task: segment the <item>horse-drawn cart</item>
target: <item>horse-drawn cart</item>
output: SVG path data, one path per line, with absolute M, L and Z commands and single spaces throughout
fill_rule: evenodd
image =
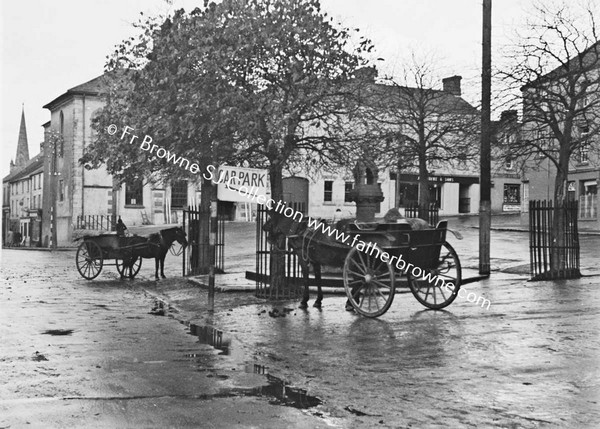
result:
M 358 313 L 368 317 L 378 317 L 388 310 L 394 298 L 396 283 L 404 271 L 411 292 L 420 303 L 431 309 L 441 309 L 452 303 L 456 297 L 461 283 L 461 266 L 458 256 L 450 244 L 446 242 L 447 221 L 440 221 L 435 229 L 412 230 L 410 225 L 405 223 L 380 223 L 365 227 L 358 223 L 347 225 L 346 233 L 359 237 L 365 243 L 369 243 L 367 250 L 355 245 L 348 251 L 343 268 L 344 287 L 350 303 Z
M 115 265 L 120 275 L 124 277 L 134 278 L 138 273 L 142 264 L 142 257 L 134 254 L 134 250 L 147 246 L 146 242 L 133 244 L 137 236 L 130 237 L 118 236 L 114 234 L 103 234 L 95 236 L 86 236 L 82 237 L 82 242 L 77 249 L 76 258 L 76 266 L 81 276 L 88 280 L 92 280 L 98 276 L 105 265 Z M 115 260 L 115 264 L 109 264 L 104 261 L 113 259 Z
M 344 219 L 336 225 L 334 238 L 331 233 L 325 234 L 319 227 L 309 226 L 306 220 L 301 222 L 276 214 L 271 214 L 271 219 L 263 226 L 271 243 L 277 246 L 277 240 L 284 235 L 287 239 L 287 246 L 298 255 L 304 278 L 304 291 L 301 307 L 305 308 L 309 299 L 309 263 L 313 266 L 318 289 L 318 296 L 314 306 L 320 307 L 323 296 L 321 288 L 321 265 L 342 268 L 343 281 L 348 300 L 346 307 L 368 317 L 382 316 L 392 304 L 396 290 L 396 284 L 404 275 L 412 293 L 421 304 L 432 309 L 441 309 L 453 302 L 457 295 L 462 281 L 461 266 L 456 252 L 446 241 L 447 221 L 440 221 L 434 229 L 422 219 L 405 219 L 398 222 L 385 222 L 363 223 Z
M 96 278 L 100 273 L 104 265 L 115 265 L 121 277 L 128 277 L 133 279 L 138 273 L 142 264 L 142 258 L 155 258 L 155 278 L 159 279 L 159 268 L 161 276 L 165 279 L 164 270 L 164 262 L 167 252 L 171 251 L 176 257 L 180 255 L 171 248 L 175 241 L 181 244 L 180 253 L 188 243 L 185 233 L 181 227 L 170 227 L 146 236 L 132 235 L 126 236 L 113 233 L 82 237 L 82 242 L 77 249 L 76 258 L 77 269 L 82 277 L 89 280 Z M 115 259 L 115 264 L 106 264 L 105 260 Z

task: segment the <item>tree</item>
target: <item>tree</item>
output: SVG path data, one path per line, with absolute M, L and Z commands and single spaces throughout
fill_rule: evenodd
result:
M 338 132 L 340 118 L 355 106 L 353 95 L 355 87 L 352 83 L 358 69 L 367 63 L 363 55 L 372 49 L 370 42 L 362 37 L 353 47 L 351 30 L 336 27 L 321 10 L 319 0 L 226 0 L 218 6 L 230 20 L 228 36 L 239 42 L 227 65 L 226 71 L 234 85 L 244 93 L 248 114 L 243 118 L 247 144 L 239 149 L 259 165 L 264 165 L 269 169 L 272 199 L 283 200 L 283 171 L 295 163 L 310 161 L 315 165 L 329 164 L 340 157 L 344 140 Z M 283 237 L 275 248 L 271 261 L 271 293 L 284 288 L 284 270 Z
M 520 89 L 522 95 L 523 117 L 523 137 L 519 144 L 509 144 L 506 149 L 515 156 L 531 159 L 533 163 L 543 158 L 549 160 L 556 169 L 553 198 L 555 208 L 551 242 L 557 244 L 551 257 L 551 270 L 557 271 L 565 268 L 564 237 L 565 224 L 564 203 L 566 196 L 569 167 L 573 154 L 588 148 L 591 141 L 600 134 L 600 47 L 594 17 L 595 11 L 590 8 L 581 8 L 576 4 L 546 3 L 536 5 L 534 14 L 528 21 L 528 32 L 521 36 L 521 40 L 511 56 L 512 66 L 499 74 L 511 89 Z
M 107 64 L 108 79 L 112 80 L 107 93 L 107 105 L 98 121 L 99 138 L 89 149 L 84 161 L 94 167 L 103 163 L 120 180 L 132 176 L 145 176 L 151 165 L 154 177 L 177 177 L 185 172 L 156 158 L 150 160 L 138 149 L 103 133 L 104 127 L 113 122 L 135 126 L 156 138 L 155 142 L 179 155 L 200 156 L 202 167 L 209 163 L 245 161 L 253 166 L 269 168 L 272 199 L 283 200 L 283 171 L 294 162 L 302 162 L 310 158 L 315 164 L 328 163 L 339 155 L 341 141 L 333 131 L 339 116 L 346 108 L 354 72 L 367 61 L 361 55 L 371 49 L 370 41 L 362 37 L 353 47 L 351 30 L 337 28 L 321 10 L 319 0 L 225 0 L 220 3 L 208 3 L 188 14 L 180 10 L 160 25 L 152 18 L 140 24 L 141 34 L 122 43 Z M 283 253 L 275 250 L 273 288 L 283 287 Z M 207 201 L 207 193 L 202 190 L 202 201 Z
M 87 148 L 83 161 L 95 168 L 104 163 L 119 185 L 125 181 L 143 178 L 149 182 L 191 179 L 202 182 L 200 208 L 206 218 L 200 225 L 200 242 L 208 242 L 209 229 L 208 214 L 211 199 L 215 197 L 212 183 L 201 176 L 209 166 L 225 161 L 235 163 L 235 124 L 241 104 L 235 88 L 221 70 L 224 53 L 231 51 L 226 39 L 218 37 L 224 24 L 222 17 L 217 16 L 215 7 L 206 7 L 187 14 L 181 10 L 158 24 L 163 19 L 149 18 L 137 26 L 142 30 L 139 37 L 126 40 L 117 49 L 107 64 L 105 99 L 107 103 L 95 123 L 99 138 Z M 149 135 L 157 145 L 200 166 L 195 177 L 184 162 L 168 162 L 140 149 L 142 135 Z M 133 127 L 141 138 L 133 144 L 106 133 L 106 127 L 112 123 Z M 206 272 L 211 258 L 204 252 L 200 253 L 205 257 L 198 261 L 200 270 Z
M 382 159 L 387 166 L 401 170 L 417 170 L 419 177 L 419 195 L 420 217 L 427 219 L 427 213 L 422 211 L 429 206 L 431 199 L 429 187 L 429 179 L 432 166 L 442 163 L 453 165 L 474 159 L 477 155 L 478 113 L 476 109 L 460 97 L 459 85 L 453 92 L 432 89 L 435 83 L 432 63 L 425 60 L 417 60 L 414 54 L 399 78 L 387 77 L 382 84 L 372 86 L 371 94 L 367 96 L 368 113 L 367 117 L 372 129 L 371 134 L 378 135 L 388 156 Z M 451 78 L 460 81 L 460 76 Z

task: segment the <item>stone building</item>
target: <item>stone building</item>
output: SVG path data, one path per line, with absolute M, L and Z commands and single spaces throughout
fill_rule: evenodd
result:
M 43 161 L 42 144 L 40 153 L 31 159 L 29 157 L 29 151 L 24 110 L 21 117 L 16 156 L 10 163 L 10 173 L 3 180 L 3 220 L 2 239 L 4 244 L 11 245 L 18 245 L 37 246 L 42 244 L 42 201 L 43 179 Z
M 152 185 L 137 183 L 116 184 L 104 167 L 92 170 L 86 169 L 79 161 L 88 145 L 94 140 L 95 131 L 91 125 L 93 119 L 104 105 L 100 95 L 105 80 L 102 75 L 72 88 L 43 106 L 50 111 L 50 121 L 44 125 L 45 132 L 44 161 L 43 237 L 48 241 L 55 239 L 58 246 L 72 245 L 73 238 L 89 230 L 103 229 L 108 230 L 119 215 L 127 226 L 147 224 L 158 225 L 181 222 L 181 210 L 196 197 L 195 185 L 186 181 L 160 185 Z

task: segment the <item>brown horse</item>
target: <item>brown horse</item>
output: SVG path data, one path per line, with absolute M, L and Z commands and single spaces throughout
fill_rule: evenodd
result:
M 159 267 L 162 278 L 166 278 L 164 271 L 164 260 L 169 249 L 175 241 L 179 242 L 183 247 L 187 246 L 186 234 L 181 227 L 175 227 L 164 229 L 156 233 L 151 234 L 147 237 L 135 236 L 127 238 L 127 245 L 132 246 L 131 253 L 128 259 L 124 261 L 124 268 L 130 268 L 138 258 L 155 258 L 155 278 L 159 280 Z

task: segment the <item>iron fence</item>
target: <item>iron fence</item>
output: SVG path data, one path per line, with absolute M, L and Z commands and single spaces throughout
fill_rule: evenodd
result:
M 285 259 L 284 266 L 284 281 L 282 287 L 271 287 L 271 269 L 274 257 L 273 246 L 267 239 L 267 233 L 264 231 L 263 226 L 267 220 L 268 210 L 263 206 L 257 207 L 256 226 L 256 269 L 255 273 L 247 273 L 247 278 L 255 280 L 256 284 L 256 290 L 255 295 L 260 298 L 279 299 L 295 299 L 301 296 L 301 287 L 303 279 L 298 257 L 296 254 L 289 250 L 286 241 L 284 250 L 282 251 Z
M 426 218 L 424 218 L 430 225 L 435 227 L 439 221 L 439 208 L 436 203 L 431 203 L 427 206 L 421 206 L 416 203 L 412 204 L 407 204 L 405 207 L 405 218 L 418 218 L 420 213 L 426 213 Z
M 209 237 L 210 229 L 209 225 L 210 221 L 210 209 L 201 209 L 197 206 L 191 206 L 183 210 L 183 228 L 187 235 L 189 244 L 183 253 L 183 275 L 186 276 L 204 274 L 208 274 L 208 268 L 211 263 Z M 216 242 L 214 248 L 214 257 L 215 273 L 224 273 L 225 231 L 224 224 L 225 216 L 217 214 L 217 227 Z
M 530 262 L 530 269 L 532 280 L 580 278 L 580 251 L 578 231 L 578 201 L 566 201 L 557 209 L 563 211 L 564 221 L 564 229 L 554 234 L 554 218 L 556 211 L 552 201 L 536 201 L 529 201 Z M 559 245 L 556 238 L 561 238 L 564 244 Z
M 78 215 L 76 219 L 75 229 L 100 230 L 112 231 L 115 230 L 116 222 L 116 215 Z

